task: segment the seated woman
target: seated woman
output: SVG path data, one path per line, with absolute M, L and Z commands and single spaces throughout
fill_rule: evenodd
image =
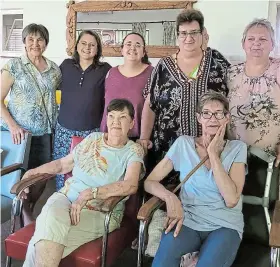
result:
M 128 139 L 128 131 L 134 127 L 134 106 L 126 99 L 116 99 L 111 101 L 107 108 L 107 118 L 108 134 L 96 132 L 92 133 L 76 146 L 72 153 L 63 158 L 51 162 L 26 172 L 23 179 L 39 173 L 64 174 L 72 171 L 73 176 L 67 180 L 64 187 L 50 197 L 36 221 L 36 227 L 34 235 L 29 244 L 25 262 L 23 266 L 28 267 L 37 266 L 52 267 L 59 266 L 60 261 L 78 247 L 103 235 L 105 214 L 94 210 L 94 206 L 106 199 L 113 196 L 125 196 L 133 194 L 137 191 L 139 178 L 142 173 L 144 152 L 141 146 Z M 109 226 L 110 232 L 120 227 L 124 210 L 124 200 L 114 209 Z
M 161 239 L 160 245 L 153 262 L 153 267 L 179 267 L 181 256 L 187 253 L 199 251 L 199 257 L 196 267 L 220 267 L 231 266 L 234 260 L 241 241 L 244 223 L 243 222 L 241 193 L 243 188 L 245 177 L 245 168 L 247 157 L 247 148 L 245 143 L 236 140 L 230 141 L 223 138 L 230 118 L 228 101 L 221 93 L 205 93 L 198 104 L 197 119 L 202 127 L 202 136 L 196 138 L 188 136 L 182 136 L 177 139 L 166 155 L 153 170 L 145 182 L 145 190 L 166 202 L 167 212 L 166 230 Z M 164 188 L 159 182 L 174 169 L 180 172 L 181 182 L 185 177 L 207 154 L 209 158 L 205 164 L 199 168 L 181 188 L 180 199 L 174 194 Z

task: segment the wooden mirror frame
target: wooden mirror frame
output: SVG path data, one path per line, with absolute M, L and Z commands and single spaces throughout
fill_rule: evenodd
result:
M 71 1 L 67 4 L 68 12 L 66 20 L 67 29 L 66 31 L 67 47 L 66 51 L 69 56 L 73 56 L 76 40 L 76 32 L 77 12 L 119 11 L 146 10 L 169 9 L 188 9 L 193 8 L 193 4 L 198 1 L 194 0 L 182 1 L 165 1 L 156 0 L 152 1 L 85 1 L 77 3 Z M 167 46 L 147 45 L 146 48 L 149 58 L 159 58 L 170 55 L 174 53 L 178 50 L 178 46 Z M 121 49 L 120 45 L 103 45 L 103 56 L 108 57 L 121 57 Z

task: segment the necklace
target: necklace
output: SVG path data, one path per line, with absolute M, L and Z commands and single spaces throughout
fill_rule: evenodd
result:
M 203 54 L 202 59 L 198 67 L 197 71 L 192 71 L 192 73 L 190 74 L 196 73 L 195 77 L 189 76 L 191 77 L 185 76 L 187 79 L 187 80 L 183 77 L 182 72 L 179 67 L 178 64 L 178 55 L 180 51 L 181 50 L 178 50 L 175 55 L 175 57 L 174 61 L 176 70 L 178 75 L 181 82 L 186 82 L 184 81 L 191 82 L 197 80 L 202 74 L 203 68 L 204 70 L 205 60 L 205 51 L 203 51 Z

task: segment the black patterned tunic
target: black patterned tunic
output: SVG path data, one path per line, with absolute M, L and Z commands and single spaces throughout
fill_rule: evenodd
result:
M 204 54 L 200 68 L 201 75 L 195 80 L 189 79 L 176 67 L 174 59 L 170 56 L 160 60 L 152 73 L 151 78 L 144 92 L 145 97 L 150 91 L 150 108 L 154 111 L 156 116 L 151 141 L 153 142 L 152 157 L 155 161 L 153 165 L 159 162 L 164 156 L 177 137 L 182 135 L 197 136 L 201 135 L 201 128 L 197 121 L 196 114 L 196 108 L 199 97 L 207 91 L 211 90 L 220 92 L 227 95 L 228 91 L 226 84 L 226 75 L 227 68 L 230 64 L 218 51 L 208 47 Z

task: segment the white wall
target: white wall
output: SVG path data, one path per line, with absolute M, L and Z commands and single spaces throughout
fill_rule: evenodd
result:
M 267 18 L 270 13 L 269 19 L 276 25 L 276 20 L 273 16 L 274 12 L 269 9 L 269 0 L 254 0 L 250 1 L 232 0 L 215 1 L 203 0 L 199 0 L 195 7 L 201 10 L 205 17 L 205 24 L 210 35 L 210 46 L 219 50 L 228 57 L 243 58 L 244 56 L 241 46 L 240 41 L 242 37 L 242 33 L 247 23 L 256 17 L 263 18 Z M 24 26 L 32 22 L 44 24 L 48 29 L 50 33 L 50 43 L 45 55 L 59 64 L 67 56 L 66 51 L 66 16 L 67 12 L 66 3 L 69 2 L 65 0 L 47 1 L 38 0 L 34 1 L 23 1 L 3 0 L 1 9 L 7 9 L 22 8 L 24 13 Z M 122 62 L 122 58 L 105 58 L 111 65 L 116 65 Z M 152 59 L 154 65 L 159 59 Z

